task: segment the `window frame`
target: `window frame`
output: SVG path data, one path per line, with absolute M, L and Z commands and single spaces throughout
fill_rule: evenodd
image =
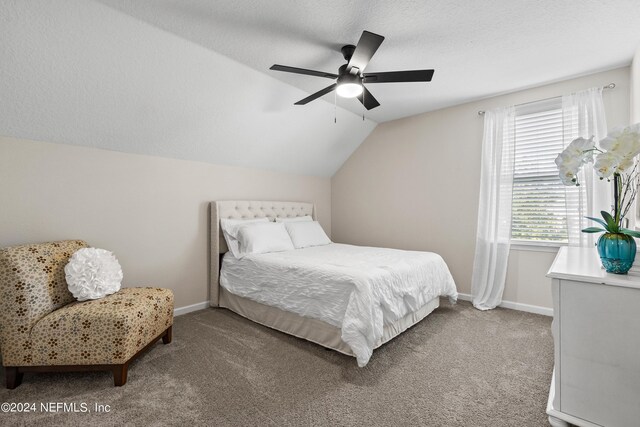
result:
M 561 247 L 568 246 L 568 236 L 566 241 L 558 241 L 530 240 L 518 238 L 513 238 L 513 206 L 514 198 L 513 195 L 511 200 L 512 206 L 510 244 L 512 250 L 543 252 L 556 252 Z M 518 116 L 524 116 L 543 112 L 547 111 L 558 110 L 562 111 L 562 97 L 558 96 L 538 101 L 534 101 L 516 106 L 516 121 Z M 517 149 L 518 127 L 514 124 L 515 135 L 514 140 L 514 151 L 517 156 Z M 513 185 L 515 188 L 516 179 L 515 160 L 514 162 L 514 178 Z M 564 138 L 565 124 L 562 122 L 563 134 L 563 140 Z M 559 176 L 557 182 L 561 182 Z M 512 195 L 514 191 L 512 188 Z

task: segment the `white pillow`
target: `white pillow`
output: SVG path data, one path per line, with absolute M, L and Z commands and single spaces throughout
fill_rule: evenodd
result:
M 71 257 L 64 269 L 65 275 L 69 290 L 78 301 L 83 301 L 93 299 L 98 299 L 116 292 L 121 289 L 121 283 L 123 276 L 122 270 L 118 261 L 115 257 L 112 252 L 103 249 L 89 248 L 82 248 L 75 252 Z
M 243 225 L 251 223 L 256 223 L 269 222 L 269 218 L 242 219 L 220 219 L 220 225 L 228 248 L 236 258 L 240 258 L 240 249 L 239 251 L 237 236 L 239 228 Z
M 283 218 L 279 218 L 278 216 L 275 220 L 277 222 L 287 223 L 288 222 L 309 222 L 314 221 L 312 217 L 308 215 L 304 216 L 298 217 Z
M 320 225 L 317 221 L 308 222 L 290 222 L 284 224 L 289 235 L 296 249 L 314 246 L 326 245 L 332 243 Z
M 250 254 L 256 254 L 285 251 L 295 249 L 284 224 L 280 223 L 254 223 L 241 226 L 238 232 L 238 239 L 240 251 L 240 257 Z

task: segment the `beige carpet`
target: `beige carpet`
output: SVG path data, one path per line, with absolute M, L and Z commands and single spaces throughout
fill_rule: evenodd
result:
M 71 374 L 26 374 L 22 385 L 16 390 L 0 390 L 0 402 L 54 402 L 110 405 L 110 413 L 60 413 L 0 414 L 0 424 L 39 426 L 62 425 L 155 425 L 331 426 L 335 425 L 390 426 L 546 426 L 545 408 L 553 361 L 550 318 L 503 309 L 480 313 L 465 302 L 452 306 L 443 300 L 441 307 L 423 321 L 375 352 L 368 366 L 359 369 L 354 359 L 252 323 L 226 310 L 207 309 L 176 318 L 173 343 L 166 346 L 158 344 L 131 366 L 127 386 L 115 388 L 109 373 Z

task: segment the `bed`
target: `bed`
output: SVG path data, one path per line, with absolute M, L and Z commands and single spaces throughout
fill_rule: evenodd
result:
M 308 216 L 316 218 L 313 204 L 300 202 L 244 201 L 219 201 L 211 203 L 210 231 L 211 257 L 210 306 L 226 308 L 252 321 L 356 358 L 359 366 L 366 365 L 375 349 L 422 320 L 438 307 L 441 296 L 447 296 L 453 303 L 457 298 L 455 284 L 445 263 L 439 255 L 427 252 L 406 251 L 335 244 L 249 256 L 238 259 L 227 253 L 228 249 L 220 227 L 220 219 L 286 218 Z

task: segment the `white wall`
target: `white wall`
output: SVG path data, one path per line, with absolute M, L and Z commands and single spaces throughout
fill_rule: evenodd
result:
M 630 89 L 631 105 L 630 109 L 631 123 L 636 123 L 640 122 L 640 48 L 639 46 L 635 53 L 630 70 Z
M 635 53 L 630 69 L 630 123 L 640 123 L 640 45 Z M 636 199 L 634 213 L 635 211 L 635 226 L 636 230 L 640 230 L 640 205 Z
M 308 175 L 331 176 L 374 128 L 375 123 L 338 107 L 336 124 L 333 104 L 320 100 L 299 107 L 292 104 L 310 94 L 210 50 L 97 2 L 84 0 L 2 0 L 0 4 L 0 135 L 60 143 L 89 146 L 119 151 L 274 170 Z
M 613 90 L 606 90 L 603 95 L 609 127 L 629 124 L 629 67 L 609 71 L 461 105 L 379 125 L 332 178 L 332 237 L 338 242 L 434 251 L 442 255 L 452 271 L 460 292 L 469 294 L 476 236 L 483 120 L 476 112 L 497 107 L 543 99 L 613 82 L 618 86 Z M 512 250 L 504 299 L 513 302 L 551 308 L 550 282 L 544 275 L 554 258 L 555 253 Z
M 175 293 L 177 308 L 208 300 L 208 203 L 212 201 L 241 199 L 307 201 L 315 203 L 319 220 L 327 232 L 331 232 L 330 191 L 330 178 L 299 176 L 237 167 L 212 165 L 205 163 L 115 152 L 105 150 L 0 137 L 0 247 L 64 239 L 84 239 L 92 246 L 113 250 L 123 267 L 125 286 L 150 285 L 171 288 Z

